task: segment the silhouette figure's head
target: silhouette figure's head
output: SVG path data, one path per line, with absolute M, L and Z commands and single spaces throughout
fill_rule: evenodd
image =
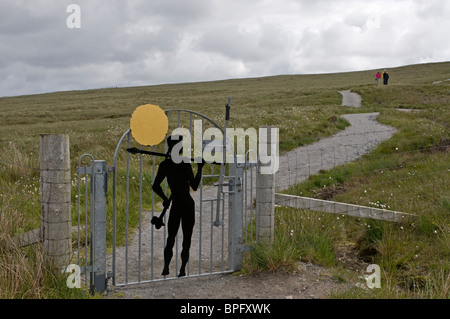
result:
M 181 135 L 171 135 L 167 137 L 168 151 L 169 155 L 171 153 L 174 146 L 183 140 L 183 136 Z M 182 151 L 182 147 L 180 150 L 180 154 Z

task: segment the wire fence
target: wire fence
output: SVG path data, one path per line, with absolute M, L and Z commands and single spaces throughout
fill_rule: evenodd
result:
M 352 193 L 350 203 L 388 210 L 402 209 L 403 212 L 415 213 L 423 208 L 423 203 L 430 203 L 430 196 L 438 200 L 444 195 L 449 193 L 448 181 L 450 176 L 450 168 L 448 160 L 450 146 L 445 143 L 426 147 L 425 143 L 410 143 L 410 139 L 400 138 L 390 138 L 389 148 L 370 153 L 381 141 L 366 139 L 364 143 L 328 145 L 324 147 L 307 146 L 288 152 L 280 157 L 280 168 L 276 177 L 276 184 L 277 192 L 306 197 L 312 197 L 323 200 L 336 200 L 340 202 L 347 202 L 347 196 L 339 196 L 345 193 Z M 298 205 L 306 209 L 317 208 L 318 202 L 312 200 L 313 206 Z M 438 159 L 429 156 L 438 152 L 443 155 Z M 323 202 L 324 207 L 330 204 Z M 326 211 L 331 209 L 322 207 Z

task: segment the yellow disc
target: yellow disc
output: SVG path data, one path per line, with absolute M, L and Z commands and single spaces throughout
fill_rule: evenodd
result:
M 140 105 L 133 113 L 130 122 L 131 134 L 138 143 L 145 146 L 153 146 L 162 142 L 167 134 L 168 128 L 168 119 L 165 113 L 159 106 L 150 104 Z

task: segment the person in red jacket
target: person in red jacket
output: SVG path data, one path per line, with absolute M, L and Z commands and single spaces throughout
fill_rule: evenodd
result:
M 380 83 L 380 80 L 382 76 L 380 72 L 378 71 L 376 74 L 377 87 Z

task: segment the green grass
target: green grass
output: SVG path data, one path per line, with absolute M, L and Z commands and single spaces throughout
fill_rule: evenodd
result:
M 148 103 L 160 105 L 164 110 L 176 108 L 190 109 L 204 114 L 223 126 L 227 96 L 233 97 L 229 127 L 244 128 L 272 125 L 280 128 L 280 152 L 311 143 L 345 128 L 348 123 L 338 117 L 346 113 L 378 111 L 381 122 L 400 129 L 396 135 L 359 161 L 324 172 L 289 190 L 293 194 L 313 196 L 366 205 L 388 206 L 392 209 L 419 214 L 419 219 L 412 224 L 403 226 L 371 222 L 301 211 L 277 210 L 277 239 L 273 248 L 259 247 L 252 257 L 255 269 L 289 269 L 300 260 L 308 260 L 331 267 L 342 267 L 337 260 L 341 242 L 354 242 L 359 250 L 376 252 L 368 256 L 385 270 L 382 292 L 378 291 L 369 296 L 448 297 L 449 249 L 448 145 L 449 137 L 449 81 L 433 86 L 432 81 L 450 79 L 450 62 L 408 66 L 390 69 L 390 86 L 375 87 L 374 70 L 335 74 L 295 75 L 141 87 L 62 92 L 25 96 L 0 98 L 0 205 L 2 220 L 0 231 L 2 240 L 40 226 L 39 169 L 39 135 L 45 133 L 69 134 L 72 164 L 73 198 L 72 212 L 76 213 L 77 178 L 75 174 L 78 158 L 86 152 L 98 159 L 105 159 L 111 166 L 115 148 L 120 138 L 129 127 L 130 116 L 137 106 Z M 341 96 L 338 91 L 348 89 L 360 93 L 363 98 L 361 109 L 341 107 Z M 2 298 L 31 297 L 23 293 L 27 284 L 12 290 L 11 282 L 5 279 L 0 282 L 1 291 L 8 291 Z M 136 226 L 137 194 L 132 192 L 130 230 Z M 54 291 L 35 294 L 38 298 L 52 297 L 71 298 L 69 293 Z M 37 281 L 35 290 L 43 292 L 56 282 L 45 278 Z M 30 273 L 44 273 L 39 265 L 31 267 L 18 263 Z M 345 296 L 367 297 L 367 291 L 362 294 L 357 290 L 341 293 Z M 421 112 L 398 112 L 396 108 L 415 108 Z M 28 256 L 30 249 L 16 251 L 16 256 Z M 123 233 L 126 222 L 121 218 L 117 226 Z M 118 158 L 123 177 L 124 153 Z M 151 199 L 144 197 L 143 208 L 151 206 Z M 0 258 L 2 264 L 13 263 L 2 254 Z M 2 268 L 0 278 L 11 278 Z M 123 183 L 118 191 L 124 193 Z M 394 292 L 399 286 L 401 293 Z

